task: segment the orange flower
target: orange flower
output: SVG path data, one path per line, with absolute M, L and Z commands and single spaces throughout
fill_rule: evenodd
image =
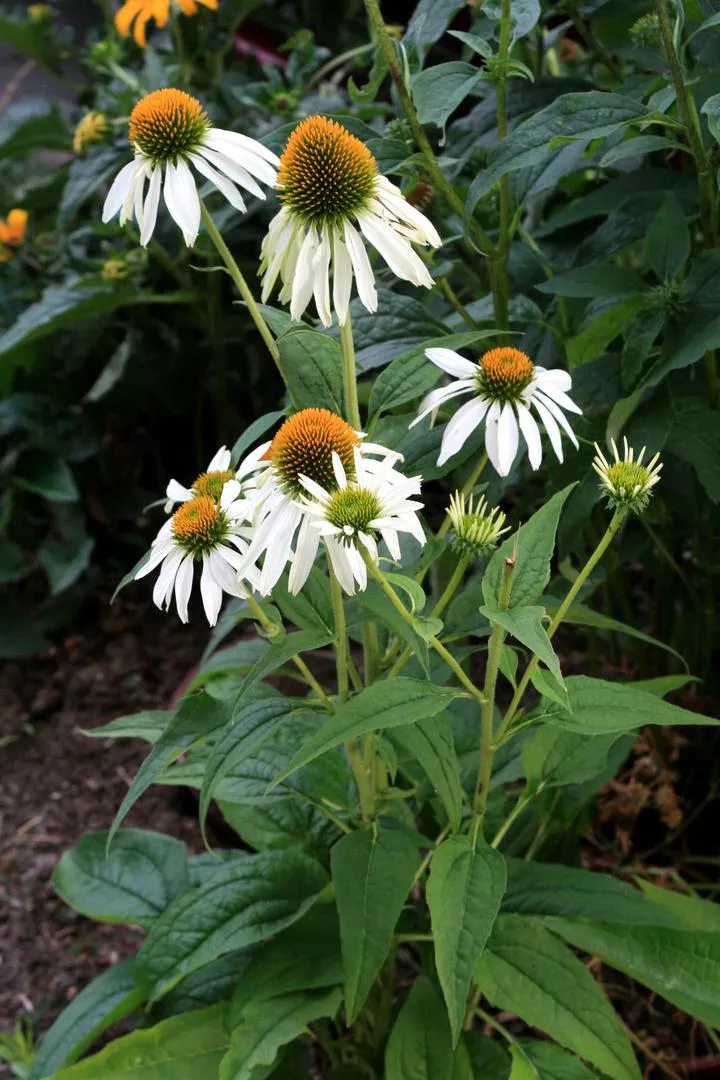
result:
M 10 258 L 12 253 L 10 249 L 18 247 L 22 244 L 25 234 L 28 216 L 27 211 L 17 208 L 10 211 L 6 219 L 0 219 L 0 263 L 5 262 Z
M 164 27 L 168 20 L 172 0 L 127 0 L 115 16 L 115 27 L 121 35 L 127 37 L 134 21 L 133 35 L 137 44 L 144 48 L 146 44 L 146 25 L 150 19 L 154 19 L 156 24 L 160 28 Z M 219 5 L 219 0 L 175 0 L 182 13 L 189 16 L 197 14 L 199 4 L 216 11 Z

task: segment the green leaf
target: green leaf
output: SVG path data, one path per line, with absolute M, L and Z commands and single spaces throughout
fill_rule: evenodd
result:
M 702 252 L 694 259 L 682 287 L 683 314 L 670 327 L 660 360 L 652 369 L 642 385 L 646 388 L 657 385 L 672 371 L 683 368 L 696 362 L 709 350 L 720 346 L 720 251 L 715 249 Z
M 203 1008 L 222 1002 L 229 1002 L 235 989 L 242 980 L 253 956 L 253 949 L 229 953 L 206 965 L 185 978 L 159 1002 L 153 1006 L 152 1015 L 158 1020 Z
M 430 673 L 429 658 L 429 653 L 426 640 L 417 631 L 413 623 L 409 622 L 399 614 L 380 588 L 376 582 L 370 581 L 367 588 L 360 595 L 359 602 L 362 608 L 368 610 L 379 621 L 400 639 L 406 642 L 411 648 L 425 675 L 429 677 Z
M 362 373 L 383 366 L 411 347 L 424 347 L 427 340 L 446 333 L 446 327 L 429 312 L 426 304 L 406 294 L 395 293 L 385 288 L 378 311 L 370 313 L 362 305 L 358 298 L 353 299 L 350 307 L 354 337 L 356 342 L 356 357 L 358 372 Z
M 691 1015 L 712 1026 L 720 1026 L 720 1000 L 718 996 L 720 981 L 720 932 L 677 930 L 661 927 L 610 925 L 599 922 L 576 923 L 562 918 L 547 919 L 549 927 L 576 947 L 599 957 L 608 964 L 627 974 Z
M 478 200 L 503 176 L 518 170 L 533 167 L 544 161 L 554 151 L 551 142 L 555 139 L 598 139 L 648 115 L 649 109 L 638 101 L 624 95 L 594 91 L 562 95 L 546 108 L 534 113 L 491 151 L 487 167 L 476 178 L 471 187 L 465 214 L 472 214 Z
M 544 591 L 550 577 L 550 566 L 554 548 L 558 522 L 565 502 L 575 485 L 571 484 L 551 497 L 518 531 L 505 540 L 491 558 L 482 581 L 483 596 L 487 605 L 496 609 L 499 603 L 505 561 L 509 558 L 515 558 L 515 567 L 512 580 L 509 605 L 510 609 L 526 605 L 537 599 Z
M 118 810 L 108 835 L 107 843 L 109 849 L 117 830 L 131 808 L 152 783 L 161 770 L 198 740 L 206 737 L 224 727 L 230 719 L 232 706 L 230 702 L 213 698 L 203 690 L 183 698 L 177 711 L 148 756 L 144 760 Z
M 505 631 L 527 647 L 548 668 L 562 686 L 562 674 L 557 656 L 548 637 L 543 621 L 546 608 L 538 606 L 529 606 L 515 607 L 511 610 L 505 610 L 495 606 L 487 605 L 479 609 L 491 622 L 499 624 Z
M 349 99 L 356 104 L 368 104 L 374 101 L 383 82 L 389 71 L 387 60 L 382 48 L 376 48 L 372 66 L 367 81 L 361 89 L 357 86 L 352 76 L 348 79 L 347 88 Z
M 245 1008 L 241 1021 L 232 1031 L 230 1046 L 220 1066 L 219 1080 L 257 1080 L 270 1074 L 281 1049 L 304 1033 L 309 1023 L 325 1017 L 334 1018 L 340 1006 L 343 996 L 338 988 L 323 993 L 309 994 L 292 994 L 274 998 L 270 1001 L 252 1002 Z
M 333 633 L 327 629 L 320 630 L 303 630 L 292 633 L 273 643 L 267 650 L 253 665 L 240 686 L 238 693 L 238 698 L 244 697 L 253 686 L 257 682 L 278 669 L 289 660 L 301 653 L 323 647 L 333 640 Z
M 198 816 L 201 829 L 204 835 L 206 817 L 211 800 L 224 778 L 255 752 L 258 747 L 284 722 L 291 718 L 294 708 L 294 702 L 273 691 L 270 695 L 249 701 L 240 701 L 233 712 L 230 723 L 214 744 L 204 772 Z
M 456 30 L 448 30 L 449 35 L 455 38 L 472 49 L 472 51 L 478 54 L 487 60 L 493 57 L 493 50 L 490 44 L 484 39 L 475 34 Z
M 392 573 L 385 571 L 384 576 L 396 590 L 400 589 L 407 596 L 410 601 L 410 610 L 413 615 L 418 614 L 423 610 L 426 602 L 426 595 L 423 588 L 414 579 L 399 573 Z
M 586 782 L 601 774 L 606 765 L 609 751 L 618 738 L 616 733 L 594 736 L 563 730 L 550 724 L 544 724 L 534 731 L 522 749 L 523 768 L 528 785 L 532 790 L 536 790 Z
M 476 982 L 493 1006 L 513 1013 L 530 1025 L 544 1031 L 563 1046 L 578 1053 L 614 1080 L 639 1080 L 641 1075 L 628 1038 L 610 1003 L 584 966 L 559 940 L 535 920 L 513 915 L 498 917 L 492 936 L 475 972 Z
M 696 930 L 720 932 L 720 903 L 708 900 L 692 893 L 683 893 L 666 888 L 662 888 L 642 879 L 636 879 L 645 896 L 656 905 L 658 905 L 678 918 L 685 928 Z
M 577 335 L 567 342 L 567 358 L 569 367 L 573 368 L 587 363 L 601 356 L 613 340 L 624 331 L 637 314 L 646 306 L 647 300 L 644 294 L 626 297 L 606 308 L 596 317 Z
M 332 879 L 340 922 L 343 963 L 345 975 L 345 1003 L 348 1023 L 353 1023 L 363 1006 L 388 953 L 393 934 L 419 865 L 419 857 L 416 843 L 404 829 L 377 825 L 345 835 L 332 849 L 331 858 Z
M 454 1044 L 459 1042 L 474 970 L 482 954 L 498 913 L 506 884 L 505 860 L 502 855 L 479 840 L 474 844 L 466 836 L 457 836 L 444 841 L 433 853 L 426 891 L 435 945 L 435 955 L 438 974 L 448 1011 Z
M 548 915 L 587 919 L 603 918 L 614 923 L 681 927 L 681 923 L 671 914 L 651 902 L 637 889 L 608 875 L 572 867 L 532 862 L 506 856 L 507 870 L 507 887 L 502 904 L 503 913 L 539 916 Z
M 63 1011 L 43 1037 L 35 1054 L 27 1080 L 40 1080 L 75 1062 L 108 1027 L 116 1023 L 139 1006 L 143 1000 L 142 992 L 136 987 L 133 974 L 133 960 L 128 957 L 106 970 L 80 991 Z
M 412 83 L 412 95 L 420 124 L 434 124 L 443 129 L 449 117 L 479 83 L 481 78 L 481 70 L 464 61 L 453 61 L 429 67 L 418 73 Z
M 509 1047 L 511 1059 L 511 1070 L 509 1080 L 540 1080 L 539 1075 L 534 1065 L 526 1055 L 519 1043 L 512 1042 Z
M 514 42 L 530 33 L 538 22 L 541 12 L 539 0 L 515 0 L 511 8 L 511 15 L 510 19 L 512 35 L 511 41 Z M 502 16 L 502 0 L 487 0 L 482 9 L 484 15 L 498 23 Z
M 456 831 L 460 825 L 464 798 L 460 777 L 460 769 L 453 739 L 450 717 L 441 714 L 392 729 L 391 741 L 417 760 L 425 772 L 430 783 L 445 809 L 452 830 Z
M 451 1033 L 446 1012 L 439 994 L 428 978 L 422 976 L 415 981 L 391 1031 L 386 1048 L 385 1065 L 385 1080 L 453 1080 L 455 1060 L 458 1053 L 453 1051 Z
M 715 411 L 703 401 L 691 398 L 673 399 L 674 421 L 669 431 L 665 447 L 695 469 L 698 480 L 713 503 L 720 504 L 720 430 L 718 426 Z
M 82 837 L 74 847 L 64 853 L 53 874 L 53 885 L 64 901 L 76 910 L 98 921 L 148 926 L 163 912 L 170 902 L 187 884 L 187 859 L 184 845 L 181 841 L 157 832 L 128 829 L 118 833 L 110 854 L 106 855 L 108 836 L 106 831 L 89 833 Z
M 26 18 L 9 16 L 2 14 L 0 18 L 0 40 L 11 49 L 35 61 L 56 75 L 60 75 L 59 52 L 53 37 L 48 34 L 46 27 L 35 25 Z
M 227 1005 L 220 1005 L 170 1018 L 151 1028 L 137 1031 L 115 1040 L 97 1054 L 74 1066 L 55 1074 L 53 1080 L 140 1080 L 198 1080 L 217 1076 L 221 1061 L 229 1045 L 230 1036 L 227 1027 Z
M 296 923 L 260 947 L 249 963 L 242 979 L 238 984 L 232 999 L 230 1015 L 232 1024 L 240 1020 L 244 1009 L 251 1003 L 259 1003 L 282 995 L 330 987 L 340 987 L 343 977 L 338 920 L 334 905 L 318 904 Z
M 161 996 L 186 975 L 226 953 L 254 945 L 277 933 L 297 920 L 311 907 L 327 884 L 327 875 L 318 863 L 300 852 L 287 850 L 247 855 L 219 868 L 202 886 L 187 890 L 175 899 L 154 924 L 138 955 L 137 962 L 138 976 L 145 979 L 152 988 L 153 998 Z
M 485 1035 L 477 1029 L 473 1029 L 465 1033 L 464 1039 L 471 1065 L 471 1074 L 474 1080 L 508 1080 L 510 1073 L 511 1063 L 508 1051 L 500 1040 L 496 1041 Z
M 66 228 L 80 207 L 117 173 L 126 159 L 126 150 L 113 146 L 94 149 L 88 156 L 75 158 L 71 163 L 58 210 L 57 228 Z
M 59 540 L 48 540 L 37 550 L 37 557 L 47 575 L 51 594 L 54 596 L 73 586 L 88 568 L 96 542 L 90 537 L 86 537 L 82 542 Z
M 539 292 L 567 297 L 598 299 L 634 296 L 644 288 L 642 278 L 634 271 L 621 266 L 597 264 L 577 268 L 555 275 L 548 281 L 539 283 L 535 287 Z
M 84 735 L 91 738 L 140 738 L 144 739 L 152 744 L 156 743 L 172 718 L 174 713 L 168 710 L 150 710 L 121 717 L 97 728 L 83 730 Z
M 557 704 L 543 699 L 535 718 L 585 735 L 595 735 L 629 731 L 648 724 L 673 725 L 696 725 L 720 726 L 720 720 L 674 706 L 627 683 L 614 683 L 585 676 L 571 676 L 565 680 L 570 702 L 570 710 L 566 710 Z
M 281 783 L 290 774 L 336 746 L 371 731 L 387 729 L 434 716 L 443 711 L 458 693 L 454 689 L 441 687 L 415 679 L 398 677 L 365 688 L 328 718 L 316 734 L 296 754 L 285 769 L 275 778 L 274 785 Z
M 296 596 L 290 593 L 287 586 L 287 575 L 283 575 L 273 588 L 272 593 L 273 601 L 286 620 L 302 629 L 333 632 L 335 626 L 331 599 L 329 593 L 326 574 L 317 567 L 313 567 L 308 578 L 301 591 Z
M 666 651 L 674 656 L 687 668 L 687 664 L 681 654 L 668 645 L 649 635 L 645 634 L 634 627 L 581 604 L 573 604 L 563 616 L 563 623 L 568 623 L 573 625 L 593 627 L 624 634 Z M 561 603 L 553 597 L 543 597 L 543 602 L 548 613 L 554 615 Z
M 687 147 L 673 139 L 657 135 L 641 135 L 630 137 L 609 150 L 604 154 L 599 163 L 601 168 L 607 168 L 614 165 L 619 161 L 632 157 L 636 157 L 661 150 L 680 151 L 687 151 Z
M 30 449 L 21 455 L 12 475 L 12 480 L 17 486 L 55 502 L 76 502 L 80 496 L 71 470 L 63 459 L 39 449 Z
M 324 407 L 342 416 L 344 412 L 342 374 L 342 355 L 337 341 L 328 335 L 302 327 L 293 327 L 277 340 L 288 390 L 298 408 L 313 407 Z
M 285 415 L 285 410 L 276 410 L 265 414 L 254 421 L 234 443 L 231 453 L 232 468 L 236 468 L 238 464 L 252 445 L 262 437 L 272 426 L 280 421 Z
M 21 547 L 14 543 L 6 540 L 0 540 L 0 584 L 7 584 L 15 582 L 23 578 L 29 573 L 30 567 L 27 559 Z
M 683 207 L 674 192 L 669 192 L 659 212 L 652 223 L 645 239 L 645 254 L 652 269 L 661 281 L 673 280 L 682 269 L 690 254 L 691 244 L 690 232 Z
M 577 1057 L 565 1051 L 561 1048 L 547 1041 L 526 1038 L 522 1038 L 518 1041 L 520 1047 L 526 1056 L 533 1064 L 540 1080 L 596 1080 L 596 1073 L 591 1070 Z

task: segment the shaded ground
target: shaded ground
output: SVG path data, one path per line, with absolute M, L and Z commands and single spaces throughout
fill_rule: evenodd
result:
M 49 879 L 61 853 L 89 830 L 107 828 L 147 748 L 142 742 L 89 740 L 81 733 L 126 713 L 167 706 L 184 675 L 196 664 L 207 632 L 198 620 L 187 628 L 148 605 L 121 598 L 109 609 L 105 595 L 84 621 L 90 632 L 69 638 L 38 658 L 5 665 L 0 678 L 0 947 L 3 960 L 0 987 L 0 1031 L 10 1029 L 17 1018 L 36 1012 L 38 1030 L 44 1030 L 59 1011 L 95 974 L 136 948 L 141 933 L 131 928 L 98 925 L 72 912 L 54 893 Z M 161 830 L 197 846 L 195 816 L 185 814 L 175 789 L 152 788 L 131 813 L 126 824 Z

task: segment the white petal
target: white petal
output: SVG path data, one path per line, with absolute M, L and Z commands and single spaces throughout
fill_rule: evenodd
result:
M 354 576 L 347 557 L 347 549 L 341 544 L 333 540 L 329 537 L 325 537 L 325 544 L 330 560 L 332 570 L 344 591 L 349 595 L 354 595 L 355 589 Z
M 410 242 L 399 234 L 388 224 L 379 218 L 369 213 L 363 213 L 358 216 L 358 223 L 362 232 L 378 251 L 390 268 L 399 278 L 430 288 L 434 283 L 426 266 L 411 246 Z
M 108 223 L 119 211 L 125 202 L 132 184 L 133 177 L 137 167 L 137 161 L 133 160 L 124 166 L 117 175 L 110 188 L 103 207 L 102 218 L 103 223 Z
M 162 567 L 155 584 L 153 592 L 153 601 L 159 608 L 163 608 L 163 600 L 167 593 L 172 590 L 175 580 L 178 568 L 183 558 L 183 549 L 175 548 L 167 557 L 163 563 Z
M 314 255 L 312 269 L 314 299 L 319 317 L 323 326 L 328 327 L 332 325 L 332 316 L 330 306 L 330 297 L 329 274 L 331 248 L 327 228 L 323 228 L 319 245 Z
M 501 466 L 501 475 L 508 475 L 517 454 L 519 439 L 519 431 L 517 419 L 512 406 L 509 402 L 503 406 L 498 423 L 498 455 Z
M 538 381 L 545 390 L 545 384 L 551 384 L 558 390 L 562 392 L 568 392 L 572 386 L 572 379 L 569 373 L 562 369 L 554 369 L 548 370 L 536 365 L 535 372 Z
M 399 189 L 383 176 L 376 181 L 376 196 L 388 210 L 403 222 L 411 224 L 418 234 L 418 241 L 436 247 L 441 246 L 442 242 L 440 237 L 431 221 L 419 210 L 410 204 Z
M 577 439 L 571 427 L 567 418 L 560 407 L 551 399 L 540 393 L 537 392 L 533 397 L 533 401 L 542 403 L 549 411 L 564 430 L 576 448 L 579 446 Z
M 223 510 L 228 510 L 238 497 L 241 491 L 241 486 L 238 480 L 233 478 L 225 482 L 222 489 L 220 499 L 220 505 Z M 231 516 L 238 516 L 237 513 Z
M 213 575 L 209 555 L 204 555 L 203 560 L 203 566 L 200 584 L 201 595 L 204 608 L 209 624 L 215 626 L 222 603 L 223 592 Z
M 548 380 L 547 376 L 554 373 L 548 372 L 537 378 L 535 384 L 538 390 L 558 404 L 562 409 L 582 416 L 582 411 L 563 390 L 559 389 L 554 380 Z
M 193 572 L 193 555 L 187 554 L 180 565 L 175 582 L 175 595 L 178 614 L 183 623 L 188 623 L 188 604 L 192 588 Z
M 436 347 L 425 350 L 426 357 L 448 374 L 456 378 L 467 379 L 476 376 L 478 372 L 478 365 L 466 359 L 452 349 Z
M 365 248 L 357 232 L 347 221 L 344 227 L 344 236 L 356 280 L 359 298 L 366 309 L 370 312 L 376 312 L 378 304 L 378 300 L 373 271 Z
M 207 472 L 218 471 L 224 471 L 228 469 L 231 461 L 231 451 L 223 445 L 214 455 L 207 467 Z
M 172 503 L 188 501 L 194 497 L 193 492 L 179 483 L 178 481 L 171 479 L 166 488 L 166 495 L 168 500 Z
M 520 429 L 527 445 L 530 464 L 533 470 L 537 470 L 541 464 L 542 456 L 542 446 L 539 429 L 537 423 L 527 407 L 519 401 L 516 405 Z
M 457 396 L 463 395 L 475 389 L 475 384 L 473 380 L 463 379 L 465 380 L 456 380 L 446 386 L 431 391 L 423 398 L 417 415 L 408 427 L 413 427 L 429 413 L 438 409 L 440 405 Z
M 488 456 L 493 466 L 500 475 L 504 475 L 501 470 L 498 445 L 498 422 L 501 408 L 498 402 L 493 402 L 488 411 L 486 418 L 486 428 L 485 445 Z
M 473 432 L 482 421 L 488 409 L 488 401 L 481 398 L 474 398 L 462 406 L 448 423 L 442 439 L 441 452 L 438 459 L 438 465 L 442 465 L 458 452 Z
M 200 205 L 195 183 L 189 168 L 182 159 L 178 159 L 176 166 L 169 162 L 166 166 L 166 175 L 163 193 L 166 205 L 173 219 L 180 228 L 187 246 L 193 246 L 198 234 L 200 225 Z
M 153 571 L 173 550 L 175 546 L 173 539 L 169 539 L 158 543 L 157 539 L 150 550 L 148 560 L 135 574 L 134 580 L 138 580 L 144 577 Z
M 346 322 L 352 288 L 353 272 L 352 262 L 346 245 L 341 236 L 339 230 L 335 230 L 333 237 L 333 306 L 338 316 L 338 321 L 342 326 Z
M 557 458 L 562 463 L 563 457 L 562 443 L 560 431 L 553 416 L 537 396 L 533 396 L 531 404 L 535 407 L 549 437 Z
M 143 247 L 147 246 L 153 234 L 156 224 L 162 184 L 162 169 L 160 165 L 151 170 L 149 188 L 143 211 L 140 242 Z
M 252 154 L 261 158 L 266 161 L 277 169 L 280 165 L 280 160 L 276 154 L 258 141 L 241 133 L 227 129 L 211 128 L 205 141 L 209 142 L 211 136 L 220 140 L 228 141 Z
M 264 596 L 268 594 L 277 582 L 282 573 L 284 568 L 290 557 L 293 539 L 302 518 L 302 510 L 289 500 L 273 520 L 273 525 L 270 541 L 266 549 L 265 558 L 261 574 L 261 591 Z
M 300 528 L 295 552 L 291 564 L 288 581 L 288 587 L 291 594 L 295 595 L 301 590 L 307 579 L 314 563 L 320 539 L 317 530 L 311 527 L 310 519 L 306 517 L 303 521 Z
M 334 474 L 336 480 L 339 488 L 343 489 L 348 486 L 347 477 L 346 473 L 339 456 L 334 450 L 331 455 L 331 461 Z
M 290 311 L 292 319 L 299 319 L 304 312 L 314 291 L 313 268 L 314 257 L 320 240 L 314 227 L 310 227 L 303 241 L 298 257 L 292 288 Z
M 190 154 L 189 156 L 195 167 L 201 174 L 211 181 L 233 207 L 242 213 L 246 212 L 246 205 L 234 183 L 222 175 L 207 162 L 204 158 L 197 154 Z
M 231 148 L 226 147 L 214 149 L 204 146 L 198 149 L 198 154 L 218 170 L 231 181 L 261 200 L 265 200 L 266 194 L 245 166 L 245 162 L 239 163 L 234 156 Z M 274 186 L 274 182 L 270 178 L 272 171 L 268 169 L 263 178 L 270 186 Z M 262 172 L 267 168 L 264 164 L 258 163 Z

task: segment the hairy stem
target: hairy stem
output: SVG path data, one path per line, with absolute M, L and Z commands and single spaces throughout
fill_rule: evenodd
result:
M 361 425 L 358 400 L 355 352 L 350 315 L 348 311 L 345 323 L 340 326 L 340 341 L 342 353 L 343 369 L 343 377 L 346 418 L 349 424 L 357 431 L 361 430 Z

